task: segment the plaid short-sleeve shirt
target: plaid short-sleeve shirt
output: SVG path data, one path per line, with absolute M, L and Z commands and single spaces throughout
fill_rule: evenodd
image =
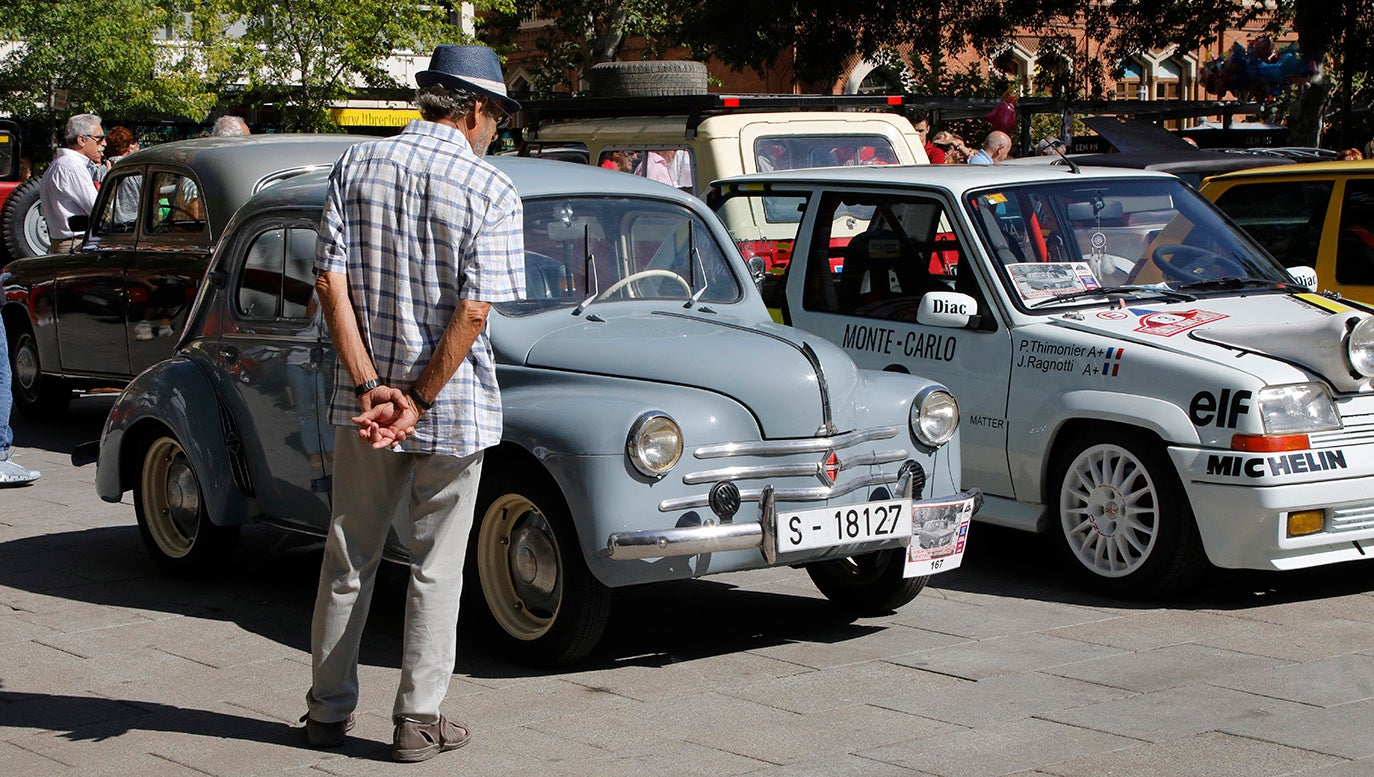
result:
M 316 272 L 345 273 L 360 332 L 382 382 L 407 391 L 423 371 L 462 299 L 492 303 L 521 299 L 524 287 L 522 206 L 510 179 L 474 154 L 466 138 L 456 129 L 428 121 L 412 121 L 399 135 L 352 146 L 334 165 L 317 242 Z M 482 331 L 453 378 L 443 388 L 401 448 L 405 452 L 466 456 L 498 443 L 502 432 L 502 414 L 494 361 L 487 333 Z M 361 412 L 347 369 L 338 368 L 330 411 L 332 424 L 351 427 L 350 418 Z

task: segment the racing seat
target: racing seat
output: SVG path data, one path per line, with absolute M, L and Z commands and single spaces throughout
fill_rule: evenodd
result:
M 885 318 L 914 320 L 914 311 L 922 297 L 929 291 L 948 291 L 949 287 L 929 274 L 929 259 L 921 254 L 913 241 L 891 230 L 875 230 L 854 236 L 846 250 L 838 294 L 840 311 Z M 903 313 L 910 307 L 909 316 Z

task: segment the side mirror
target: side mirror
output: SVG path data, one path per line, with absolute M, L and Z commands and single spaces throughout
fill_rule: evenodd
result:
M 1310 291 L 1316 291 L 1318 284 L 1318 280 L 1316 272 L 1312 267 L 1306 266 L 1296 266 L 1287 269 L 1289 276 L 1298 284 L 1304 287 Z
M 761 290 L 763 285 L 764 279 L 767 273 L 767 268 L 765 260 L 757 255 L 753 255 L 748 258 L 747 265 L 750 275 L 755 285 Z
M 67 220 L 69 230 L 75 233 L 84 234 L 88 230 L 90 223 L 90 218 L 89 214 L 80 214 L 69 216 Z
M 931 292 L 923 295 L 917 314 L 917 322 L 923 325 L 953 328 L 966 328 L 978 314 L 977 303 L 972 296 L 956 292 Z

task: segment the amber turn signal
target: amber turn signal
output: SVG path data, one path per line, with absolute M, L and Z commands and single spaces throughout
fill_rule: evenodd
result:
M 1238 451 L 1261 452 L 1276 452 L 1309 449 L 1309 437 L 1305 434 L 1279 435 L 1268 435 L 1234 434 L 1231 443 L 1231 448 Z
M 1324 510 L 1310 510 L 1290 513 L 1287 518 L 1287 537 L 1303 536 L 1320 532 L 1324 526 Z

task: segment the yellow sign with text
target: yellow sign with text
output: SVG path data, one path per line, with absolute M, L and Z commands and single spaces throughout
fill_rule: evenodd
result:
M 338 126 L 386 127 L 403 127 L 411 121 L 421 119 L 418 111 L 410 108 L 400 109 L 372 108 L 332 108 L 329 115 Z

